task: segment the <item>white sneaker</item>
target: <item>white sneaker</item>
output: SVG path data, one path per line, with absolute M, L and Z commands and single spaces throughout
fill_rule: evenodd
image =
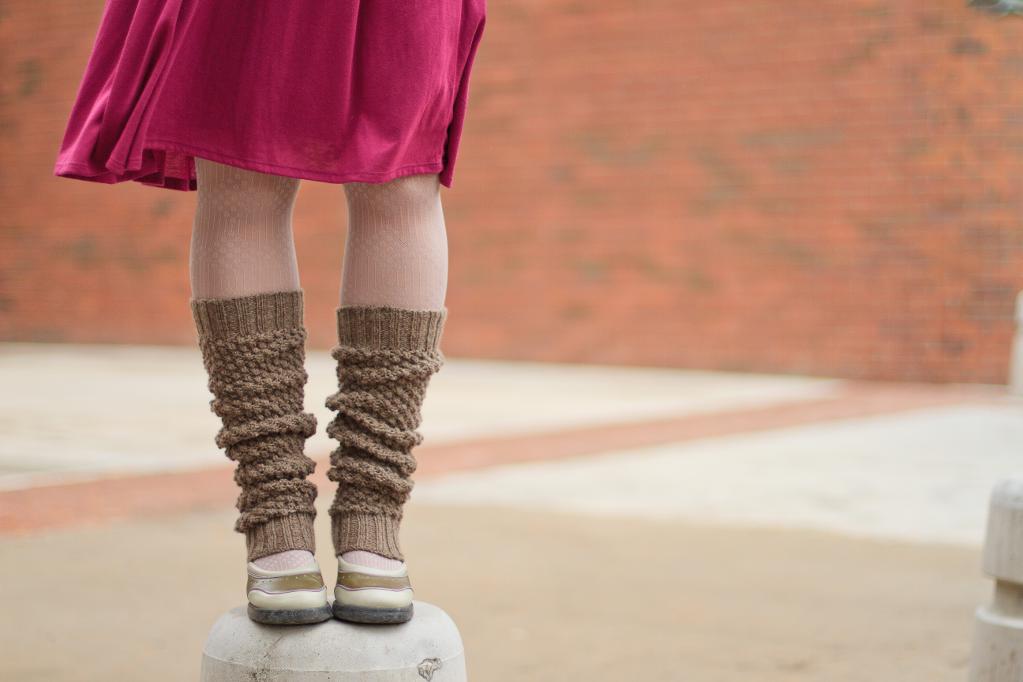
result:
M 318 563 L 314 557 L 309 564 L 295 568 L 277 571 L 262 569 L 252 562 L 247 563 L 248 579 L 247 583 L 248 611 L 249 617 L 256 622 L 272 624 L 302 624 L 322 622 L 331 618 L 332 614 L 327 596 L 327 592 Z
M 340 620 L 361 623 L 404 623 L 411 619 L 413 614 L 413 594 L 405 563 L 395 569 L 386 569 L 363 566 L 346 561 L 339 556 L 337 582 L 334 592 L 333 614 Z

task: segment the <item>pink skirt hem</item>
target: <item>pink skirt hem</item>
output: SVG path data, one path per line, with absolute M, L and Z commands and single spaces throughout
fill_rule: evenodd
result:
M 53 175 L 60 177 L 110 184 L 132 181 L 151 186 L 184 191 L 195 191 L 197 187 L 194 163 L 196 157 L 251 171 L 323 182 L 341 184 L 352 182 L 383 183 L 405 176 L 423 173 L 437 173 L 441 175 L 441 185 L 451 188 L 451 178 L 444 175 L 445 165 L 443 161 L 406 165 L 379 172 L 323 172 L 248 159 L 241 159 L 228 154 L 191 145 L 167 141 L 152 141 L 145 146 L 143 167 L 134 171 L 126 168 L 98 168 L 93 164 L 64 160 L 56 162 Z M 188 168 L 187 178 L 182 172 L 167 174 L 168 166 L 183 168 L 182 163 Z M 174 162 L 168 162 L 168 152 L 173 153 Z M 107 166 L 118 165 L 110 161 Z

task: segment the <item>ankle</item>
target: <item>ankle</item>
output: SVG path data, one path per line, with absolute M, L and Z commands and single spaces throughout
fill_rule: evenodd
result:
M 346 562 L 355 564 L 366 567 L 390 570 L 399 568 L 404 562 L 400 560 L 385 557 L 375 553 L 363 550 L 349 550 L 338 555 L 338 557 Z

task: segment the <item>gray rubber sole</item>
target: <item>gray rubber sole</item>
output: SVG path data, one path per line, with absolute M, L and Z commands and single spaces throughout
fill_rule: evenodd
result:
M 283 625 L 294 625 L 318 623 L 328 620 L 334 615 L 329 605 L 313 609 L 286 610 L 282 609 L 262 609 L 248 604 L 248 615 L 251 620 L 264 624 Z
M 346 605 L 334 601 L 332 607 L 334 616 L 340 620 L 357 623 L 374 624 L 399 624 L 411 620 L 415 606 L 411 603 L 406 607 L 398 609 L 378 609 Z

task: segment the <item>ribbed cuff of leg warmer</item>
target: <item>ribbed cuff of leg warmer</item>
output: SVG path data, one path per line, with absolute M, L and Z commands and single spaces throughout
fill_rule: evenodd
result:
M 303 326 L 303 289 L 299 290 L 270 292 L 237 297 L 200 299 L 192 299 L 190 303 L 196 327 L 200 335 L 220 338 L 246 335 Z
M 388 516 L 378 515 L 344 513 L 333 518 L 332 529 L 332 538 L 336 555 L 356 549 L 369 551 L 390 558 L 400 560 L 404 560 L 399 543 L 399 520 Z
M 273 554 L 290 550 L 307 550 L 315 554 L 314 515 L 298 513 L 272 519 L 246 531 L 246 542 L 249 562 Z
M 447 313 L 446 307 L 434 310 L 419 310 L 385 306 L 341 306 L 336 309 L 338 339 L 341 344 L 367 348 L 381 348 L 405 350 L 438 350 Z

